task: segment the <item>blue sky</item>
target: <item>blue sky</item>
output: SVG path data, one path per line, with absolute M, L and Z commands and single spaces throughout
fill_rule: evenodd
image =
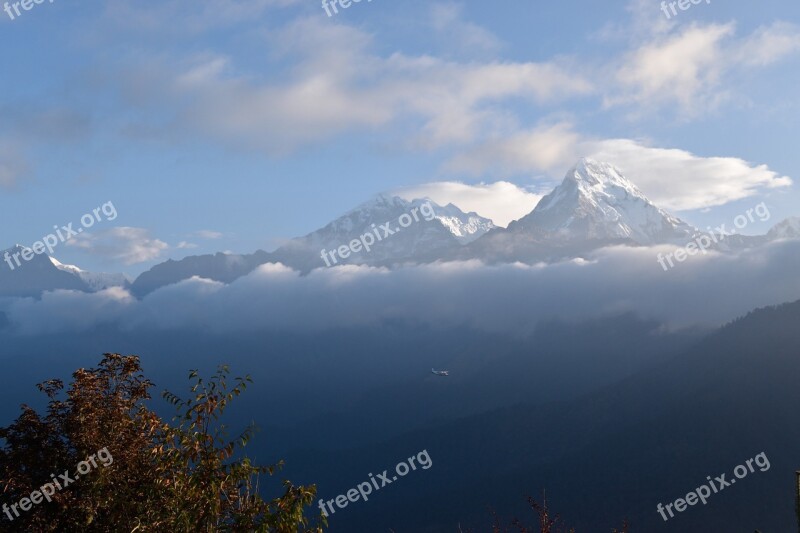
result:
M 762 232 L 783 217 L 800 214 L 796 181 L 800 175 L 800 156 L 794 148 L 800 108 L 800 5 L 782 0 L 702 2 L 666 20 L 658 1 L 613 2 L 505 0 L 501 2 L 361 1 L 329 18 L 317 0 L 100 1 L 71 2 L 57 0 L 37 5 L 14 20 L 0 12 L 0 218 L 6 247 L 17 242 L 28 245 L 106 202 L 116 205 L 118 218 L 98 225 L 72 245 L 61 245 L 53 255 L 90 270 L 123 271 L 133 275 L 164 259 L 218 251 L 250 252 L 258 248 L 272 249 L 288 238 L 310 232 L 379 192 L 424 193 L 496 219 L 526 213 L 580 156 L 598 157 L 617 165 L 653 200 L 698 226 L 719 225 L 764 200 L 774 218 L 747 231 Z

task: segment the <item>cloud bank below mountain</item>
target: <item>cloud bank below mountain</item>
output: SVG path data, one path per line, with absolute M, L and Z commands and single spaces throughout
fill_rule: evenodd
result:
M 90 294 L 70 291 L 46 292 L 40 300 L 25 298 L 7 300 L 1 305 L 10 322 L 10 332 L 26 335 L 88 331 L 94 328 L 116 327 L 126 330 L 202 329 L 222 334 L 260 330 L 311 332 L 335 328 L 372 327 L 390 320 L 433 327 L 455 327 L 465 325 L 483 330 L 525 335 L 541 319 L 555 317 L 572 320 L 629 312 L 658 320 L 671 327 L 722 324 L 759 307 L 800 299 L 800 281 L 795 274 L 800 266 L 800 241 L 780 241 L 733 255 L 715 254 L 693 257 L 665 273 L 656 261 L 656 254 L 669 247 L 637 248 L 615 247 L 599 250 L 587 258 L 550 265 L 507 264 L 490 267 L 476 261 L 431 264 L 391 270 L 357 266 L 320 269 L 304 276 L 280 264 L 266 264 L 229 285 L 196 278 L 160 289 L 138 301 L 121 287 Z

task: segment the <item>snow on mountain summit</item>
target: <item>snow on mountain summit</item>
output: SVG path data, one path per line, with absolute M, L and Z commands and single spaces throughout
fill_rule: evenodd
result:
M 64 264 L 53 257 L 48 256 L 51 263 L 58 269 L 72 274 L 84 281 L 92 291 L 97 291 L 116 286 L 125 287 L 129 286 L 130 282 L 128 278 L 123 274 L 119 273 L 96 273 L 83 270 L 76 266 Z
M 630 241 L 644 245 L 675 241 L 687 238 L 696 233 L 695 228 L 654 205 L 647 198 L 633 183 L 623 176 L 621 171 L 612 165 L 583 158 L 568 172 L 562 183 L 540 201 L 530 214 L 508 227 L 517 231 L 532 231 L 542 235 L 567 240 Z
M 51 263 L 57 268 L 63 271 L 69 272 L 75 274 L 80 273 L 85 271 L 74 265 L 70 265 L 64 264 L 59 261 L 53 257 L 49 256 Z
M 338 260 L 336 264 L 361 264 L 378 266 L 399 264 L 409 262 L 431 262 L 445 256 L 448 250 L 454 249 L 473 241 L 495 227 L 492 221 L 473 213 L 465 213 L 453 204 L 443 207 L 426 198 L 409 201 L 397 196 L 380 194 L 306 236 L 294 239 L 274 252 L 274 257 L 283 263 L 305 271 L 324 266 L 321 250 L 334 250 L 353 241 L 361 235 L 376 232 L 380 236 L 368 251 L 360 251 Z M 401 227 L 401 220 L 409 222 Z
M 433 219 L 437 220 L 462 244 L 466 244 L 474 240 L 495 227 L 492 221 L 473 212 L 466 213 L 452 203 L 445 206 L 441 206 L 428 198 L 416 199 L 409 201 L 397 196 L 379 194 L 369 201 L 365 202 L 330 224 L 330 228 L 346 233 L 351 232 L 355 229 L 361 227 L 367 222 L 373 223 L 379 220 L 387 222 L 396 217 L 398 212 L 411 213 L 415 208 L 419 218 L 431 217 L 420 207 L 424 204 L 430 204 L 434 215 Z
M 790 217 L 773 226 L 767 234 L 767 237 L 772 240 L 777 239 L 795 239 L 800 237 L 800 217 Z
M 451 232 L 456 239 L 462 244 L 467 244 L 473 241 L 495 227 L 492 221 L 473 212 L 466 213 L 452 203 L 450 203 L 445 206 L 439 206 L 431 201 L 436 219 L 447 229 Z M 415 200 L 412 204 L 416 205 L 430 201 L 426 199 L 424 200 Z

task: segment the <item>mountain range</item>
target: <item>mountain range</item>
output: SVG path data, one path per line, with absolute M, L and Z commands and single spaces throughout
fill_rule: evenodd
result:
M 684 245 L 700 233 L 698 229 L 655 205 L 613 165 L 582 158 L 566 175 L 563 182 L 541 200 L 529 214 L 503 228 L 474 212 L 466 213 L 453 204 L 441 206 L 429 199 L 406 200 L 397 196 L 381 195 L 359 206 L 312 233 L 293 239 L 270 253 L 259 249 L 251 254 L 220 253 L 186 257 L 161 263 L 138 276 L 131 284 L 123 274 L 95 274 L 42 255 L 13 270 L 0 267 L 0 296 L 39 296 L 44 291 L 67 289 L 92 292 L 112 286 L 124 286 L 140 298 L 162 287 L 198 276 L 227 284 L 246 275 L 262 264 L 279 262 L 303 273 L 328 266 L 352 264 L 386 267 L 444 261 L 477 259 L 485 263 L 512 262 L 549 262 L 582 257 L 596 249 L 612 245 L 647 246 L 662 244 Z M 762 236 L 731 235 L 716 247 L 721 251 L 730 251 L 762 245 L 774 240 L 800 237 L 800 217 L 783 220 Z M 348 252 L 350 245 L 367 235 L 375 241 L 368 252 L 357 245 Z M 343 249 L 332 262 L 325 254 Z M 20 251 L 16 247 L 1 253 Z
M 800 316 L 800 302 L 757 310 L 610 384 L 569 399 L 520 403 L 420 428 L 389 439 L 340 451 L 309 452 L 296 444 L 286 463 L 299 466 L 295 478 L 326 471 L 325 479 L 316 478 L 322 495 L 343 493 L 356 477 L 424 445 L 435 463 L 431 470 L 391 487 L 392 495 L 359 507 L 358 512 L 337 512 L 330 531 L 386 530 L 409 531 L 455 531 L 459 523 L 465 531 L 486 531 L 493 511 L 504 517 L 519 516 L 526 494 L 540 499 L 544 488 L 551 505 L 575 531 L 610 531 L 627 517 L 632 531 L 697 533 L 714 532 L 795 531 L 794 482 L 800 437 L 793 408 L 800 399 L 795 377 L 800 369 L 800 336 L 795 328 Z M 755 472 L 708 500 L 665 522 L 656 511 L 657 504 L 671 501 L 705 482 L 707 476 L 725 473 L 762 451 L 768 456 L 772 468 Z M 591 332 L 572 331 L 572 335 L 588 342 L 575 352 L 584 354 L 580 363 L 561 361 L 579 372 L 586 363 L 603 368 L 605 339 L 613 330 L 606 325 Z M 549 351 L 531 343 L 526 375 L 554 379 L 559 374 L 540 360 Z M 641 352 L 630 336 L 622 335 L 616 351 L 635 358 Z M 452 397 L 459 384 L 447 383 Z M 535 388 L 504 384 L 520 390 Z M 491 366 L 505 365 L 496 359 Z

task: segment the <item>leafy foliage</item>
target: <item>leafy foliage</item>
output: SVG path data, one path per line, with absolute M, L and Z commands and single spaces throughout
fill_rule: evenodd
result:
M 191 395 L 187 400 L 166 391 L 163 395 L 178 410 L 171 422 L 165 422 L 146 406 L 153 384 L 143 376 L 139 357 L 106 353 L 98 368 L 77 370 L 64 399 L 64 383 L 53 379 L 37 386 L 50 399 L 44 417 L 25 404 L 19 417 L 10 427 L 0 428 L 0 498 L 9 505 L 26 497 L 51 480 L 51 475 L 74 470 L 77 464 L 104 447 L 113 457 L 112 465 L 100 467 L 52 496 L 52 502 L 42 502 L 12 521 L 1 516 L 4 531 L 178 532 L 254 531 L 282 533 L 321 532 L 325 521 L 312 526 L 303 509 L 312 503 L 317 489 L 283 482 L 282 494 L 266 502 L 258 491 L 260 475 L 273 476 L 283 464 L 257 467 L 239 453 L 252 437 L 256 428 L 250 425 L 234 439 L 227 439 L 227 427 L 219 421 L 226 408 L 252 382 L 249 377 L 235 378 L 232 388 L 228 386 L 229 369 L 223 366 L 206 382 L 194 371 L 190 372 Z
M 521 533 L 577 533 L 574 528 L 567 529 L 562 523 L 560 515 L 553 515 L 548 505 L 546 493 L 543 493 L 543 498 L 541 504 L 532 497 L 528 496 L 527 501 L 531 508 L 536 514 L 539 522 L 533 527 L 524 525 L 522 521 L 515 518 L 511 523 L 512 530 Z M 494 519 L 492 527 L 492 533 L 507 533 L 509 530 L 503 527 L 499 518 L 494 512 L 493 515 Z M 629 526 L 626 519 L 621 530 L 613 529 L 611 533 L 629 533 Z

